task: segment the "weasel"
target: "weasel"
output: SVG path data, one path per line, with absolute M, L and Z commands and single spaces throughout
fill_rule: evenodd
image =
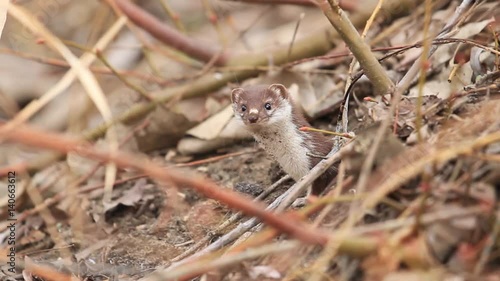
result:
M 241 121 L 268 155 L 278 162 L 282 169 L 296 181 L 306 175 L 321 159 L 317 156 L 326 156 L 332 148 L 333 140 L 317 132 L 308 132 L 300 131 L 299 128 L 310 125 L 292 100 L 286 87 L 280 84 L 273 84 L 269 86 L 260 85 L 234 89 L 231 94 L 232 104 L 235 118 Z M 331 168 L 317 179 L 309 189 L 308 194 L 319 195 L 327 186 L 336 175 L 335 168 Z

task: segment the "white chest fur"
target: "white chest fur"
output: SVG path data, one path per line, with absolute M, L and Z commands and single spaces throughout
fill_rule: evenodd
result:
M 310 151 L 304 143 L 304 141 L 308 136 L 302 132 L 292 123 L 291 116 L 287 116 L 284 120 L 280 120 L 253 134 L 256 140 L 264 149 L 268 155 L 269 155 L 280 164 L 281 168 L 295 180 L 297 181 L 306 174 L 307 174 L 310 169 L 310 162 L 308 154 Z

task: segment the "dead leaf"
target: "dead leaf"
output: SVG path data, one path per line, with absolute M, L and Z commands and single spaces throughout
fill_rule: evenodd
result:
M 247 270 L 249 275 L 251 279 L 257 280 L 261 280 L 263 278 L 279 279 L 282 278 L 282 274 L 272 267 L 268 266 L 260 265 L 261 266 L 256 266 L 252 267 Z
M 458 29 L 457 33 L 453 35 L 453 38 L 462 39 L 466 39 L 478 34 L 489 24 L 494 21 L 494 18 L 490 18 L 479 22 L 474 22 L 466 24 Z M 448 62 L 452 59 L 455 52 L 456 47 L 457 43 L 453 44 L 447 44 L 439 47 L 436 51 L 432 57 L 433 59 L 433 64 L 437 65 Z
M 227 146 L 233 144 L 235 141 L 243 139 L 250 139 L 251 137 L 250 133 L 245 129 L 243 125 L 234 118 L 232 116 L 227 124 L 217 136 L 216 138 L 205 140 L 189 136 L 185 137 L 178 142 L 177 149 L 181 154 L 186 155 L 192 155 L 206 153 L 212 151 L 221 147 Z M 206 129 L 209 130 L 208 126 Z
M 203 140 L 210 140 L 216 138 L 228 123 L 233 117 L 233 111 L 231 106 L 228 106 L 218 113 L 210 117 L 206 120 L 200 124 L 186 132 L 188 134 Z
M 130 207 L 135 207 L 140 201 L 144 199 L 144 192 L 151 186 L 146 184 L 146 179 L 139 179 L 132 188 L 126 191 L 118 198 L 109 202 L 104 202 L 104 209 L 106 213 L 114 209 L 119 205 L 122 205 Z

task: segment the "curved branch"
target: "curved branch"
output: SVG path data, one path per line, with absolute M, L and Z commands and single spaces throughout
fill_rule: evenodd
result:
M 193 58 L 197 59 L 204 62 L 211 62 L 215 57 L 215 65 L 225 65 L 227 58 L 227 56 L 219 50 L 206 44 L 185 35 L 165 24 L 133 3 L 129 0 L 114 0 L 118 8 L 133 22 L 138 26 L 145 30 L 157 39 L 167 45 L 188 55 Z
M 326 244 L 330 237 L 326 232 L 312 228 L 311 225 L 301 222 L 296 214 L 292 213 L 275 214 L 270 211 L 266 210 L 263 204 L 255 202 L 236 192 L 228 189 L 222 188 L 214 182 L 193 173 L 183 172 L 173 168 L 166 168 L 137 156 L 120 152 L 116 153 L 112 153 L 98 150 L 94 147 L 83 141 L 67 137 L 60 134 L 42 132 L 27 126 L 20 126 L 6 133 L 3 131 L 4 126 L 3 123 L 0 127 L 3 139 L 36 147 L 55 150 L 63 153 L 76 152 L 85 157 L 102 161 L 111 162 L 121 167 L 129 167 L 142 172 L 157 180 L 164 182 L 174 183 L 174 186 L 187 186 L 208 197 L 216 200 L 231 208 L 239 210 L 248 215 L 261 219 L 264 223 L 292 236 L 305 243 L 310 244 L 322 245 Z M 20 173 L 24 171 L 16 171 Z

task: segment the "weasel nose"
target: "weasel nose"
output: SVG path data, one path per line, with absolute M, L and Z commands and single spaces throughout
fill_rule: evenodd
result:
M 257 115 L 252 114 L 248 116 L 248 121 L 251 123 L 256 123 L 258 119 L 258 115 Z

